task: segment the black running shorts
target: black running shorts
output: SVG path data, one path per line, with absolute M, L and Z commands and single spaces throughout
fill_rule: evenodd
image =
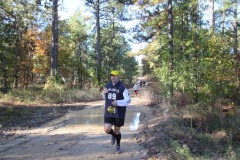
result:
M 117 127 L 122 127 L 124 124 L 125 119 L 123 118 L 116 118 L 104 117 L 104 123 L 108 123 L 113 125 Z

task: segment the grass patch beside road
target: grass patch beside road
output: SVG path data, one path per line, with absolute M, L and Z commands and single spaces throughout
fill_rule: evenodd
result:
M 32 127 L 39 126 L 45 122 L 58 117 L 66 113 L 69 108 L 78 109 L 82 109 L 84 106 L 74 105 L 74 103 L 86 102 L 98 100 L 103 99 L 99 90 L 94 88 L 88 89 L 78 89 L 76 88 L 70 89 L 63 85 L 57 84 L 53 85 L 43 86 L 33 86 L 28 88 L 24 90 L 18 89 L 14 89 L 7 93 L 6 94 L 0 93 L 0 129 L 6 128 L 27 127 Z M 74 107 L 69 106 L 72 103 Z M 65 104 L 69 105 L 67 106 Z
M 99 90 L 94 88 L 88 89 L 80 89 L 74 88 L 76 89 L 70 89 L 64 86 L 56 86 L 52 87 L 44 88 L 44 86 L 38 86 L 36 87 L 31 87 L 27 89 L 23 90 L 15 89 L 12 90 L 6 94 L 0 93 L 0 103 L 4 104 L 21 105 L 39 105 L 50 104 L 69 103 L 86 102 L 91 101 L 98 100 L 102 99 L 101 94 Z

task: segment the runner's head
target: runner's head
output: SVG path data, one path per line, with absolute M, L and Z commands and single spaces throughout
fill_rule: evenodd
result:
M 113 84 L 116 84 L 119 80 L 119 71 L 115 70 L 112 70 L 111 73 L 111 79 Z

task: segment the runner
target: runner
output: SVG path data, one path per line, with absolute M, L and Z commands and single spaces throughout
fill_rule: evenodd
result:
M 136 82 L 133 88 L 134 88 L 135 95 L 137 96 L 138 94 L 138 90 L 139 86 L 138 86 L 137 82 Z
M 124 125 L 126 110 L 126 106 L 128 106 L 131 100 L 128 90 L 127 90 L 122 82 L 120 82 L 119 77 L 119 73 L 116 69 L 111 72 L 111 82 L 107 83 L 104 88 L 102 92 L 102 95 L 105 100 L 105 104 L 104 123 L 104 129 L 106 133 L 112 135 L 111 142 L 112 145 L 114 145 L 116 140 L 116 154 L 120 154 L 121 150 L 120 149 L 120 145 L 121 137 L 120 128 Z M 113 131 L 112 126 L 114 126 L 114 130 Z

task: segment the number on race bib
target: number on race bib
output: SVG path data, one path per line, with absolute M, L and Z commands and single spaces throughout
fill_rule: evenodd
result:
M 108 99 L 111 99 L 116 100 L 116 94 L 114 93 L 108 93 Z

